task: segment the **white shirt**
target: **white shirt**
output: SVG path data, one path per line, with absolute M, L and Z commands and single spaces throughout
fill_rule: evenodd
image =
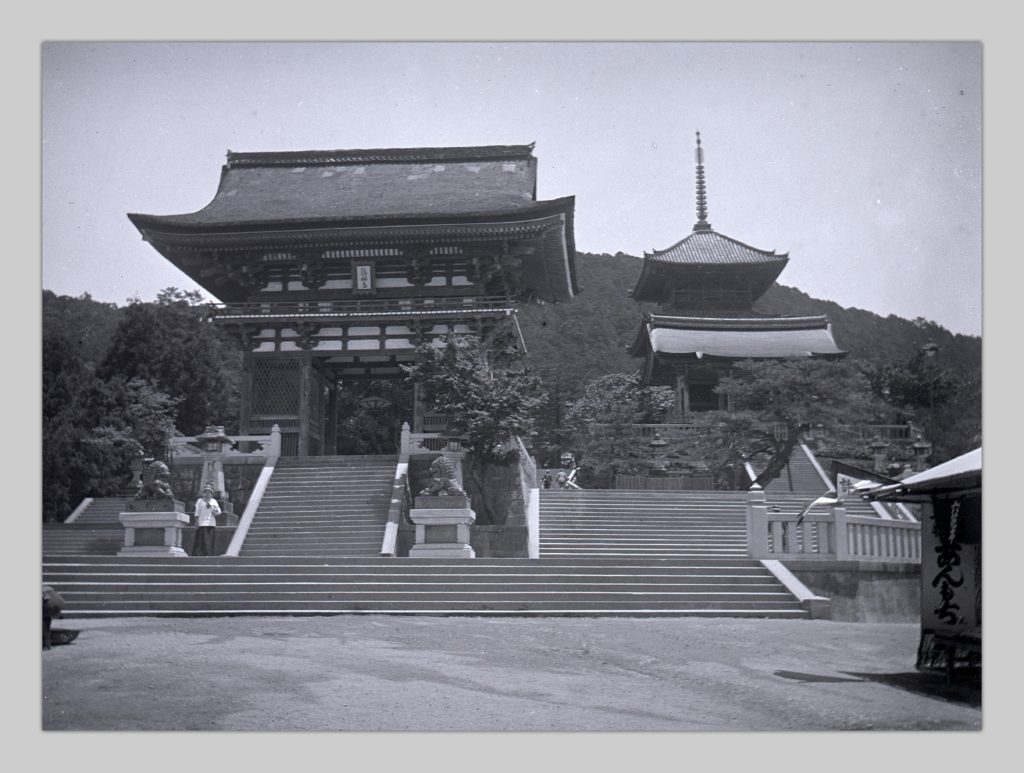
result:
M 196 523 L 198 527 L 209 526 L 216 526 L 216 516 L 221 513 L 221 509 L 216 499 L 212 498 L 208 501 L 200 497 L 196 503 L 195 509 Z

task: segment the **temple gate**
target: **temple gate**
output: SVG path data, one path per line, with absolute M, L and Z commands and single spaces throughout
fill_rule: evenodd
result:
M 239 429 L 242 434 L 263 434 L 280 425 L 283 455 L 336 454 L 339 419 L 339 385 L 400 379 L 401 364 L 414 360 L 416 346 L 452 334 L 474 335 L 484 340 L 506 333 L 522 343 L 515 314 L 519 301 L 568 301 L 578 292 L 574 267 L 573 196 L 539 202 L 536 197 L 537 162 L 532 145 L 248 153 L 228 152 L 217 193 L 207 207 L 187 215 L 128 214 L 131 221 L 156 250 L 221 302 L 211 312 L 212 321 L 232 331 L 242 343 L 244 352 Z M 440 426 L 444 418 L 431 417 L 414 394 L 414 431 Z M 372 389 L 361 396 L 373 401 Z

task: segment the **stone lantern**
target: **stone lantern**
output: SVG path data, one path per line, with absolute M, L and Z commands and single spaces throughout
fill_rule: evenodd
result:
M 222 496 L 225 490 L 222 459 L 224 452 L 233 442 L 224 432 L 224 427 L 211 425 L 206 427 L 203 433 L 194 438 L 205 456 L 200 485 L 200 489 L 205 485 L 212 486 L 218 499 Z
M 932 445 L 923 439 L 919 434 L 916 440 L 912 447 L 915 455 L 915 464 L 917 472 L 927 469 L 927 459 L 932 449 Z
M 873 439 L 869 447 L 871 451 L 873 460 L 873 470 L 878 473 L 884 473 L 886 470 L 886 451 L 888 444 L 882 441 L 877 434 Z

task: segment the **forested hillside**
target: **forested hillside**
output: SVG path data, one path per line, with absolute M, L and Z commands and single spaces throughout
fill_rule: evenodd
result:
M 558 382 L 559 388 L 575 396 L 586 382 L 605 373 L 619 372 L 630 373 L 640 368 L 641 360 L 627 356 L 626 349 L 636 337 L 645 311 L 656 311 L 653 305 L 634 302 L 628 295 L 639 275 L 642 259 L 620 253 L 616 255 L 577 253 L 576 265 L 581 294 L 571 302 L 552 305 L 525 304 L 518 315 L 532 366 L 545 377 L 545 383 Z M 934 323 L 923 320 L 911 321 L 891 315 L 884 317 L 865 310 L 841 307 L 834 302 L 812 298 L 798 289 L 775 284 L 754 307 L 755 313 L 770 316 L 793 316 L 828 315 L 838 344 L 850 352 L 851 358 L 876 362 L 905 362 L 915 357 L 930 340 L 938 346 L 938 359 L 948 369 L 981 374 L 981 338 L 954 334 Z
M 209 424 L 224 424 L 229 432 L 237 430 L 241 356 L 238 344 L 218 327 L 205 323 L 200 294 L 167 288 L 152 302 L 133 300 L 123 307 L 93 300 L 87 293 L 74 299 L 43 290 L 43 440 L 44 518 L 63 519 L 83 496 L 105 495 L 123 487 L 131 459 L 138 453 L 158 456 L 170 433 L 196 434 Z M 758 302 L 755 312 L 766 315 L 829 315 L 836 339 L 882 402 L 923 421 L 941 461 L 976 446 L 981 437 L 981 338 L 953 334 L 932 322 L 887 317 L 813 298 L 793 288 L 776 285 Z M 580 295 L 570 303 L 521 305 L 519 320 L 529 352 L 526 362 L 540 378 L 535 423 L 537 445 L 553 450 L 575 447 L 565 416 L 591 382 L 606 375 L 636 373 L 642 362 L 626 354 L 650 305 L 636 303 L 628 295 L 640 272 L 641 260 L 630 255 L 577 254 Z M 921 349 L 928 341 L 938 345 L 938 355 L 931 361 L 922 360 Z

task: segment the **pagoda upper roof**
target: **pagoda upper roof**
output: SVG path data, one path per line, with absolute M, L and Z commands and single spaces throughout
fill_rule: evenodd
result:
M 635 356 L 666 355 L 697 359 L 779 359 L 797 357 L 841 357 L 847 353 L 835 343 L 828 320 L 825 316 L 799 317 L 737 318 L 674 317 L 648 314 L 629 353 Z
M 644 255 L 645 260 L 662 263 L 696 265 L 706 266 L 713 265 L 727 266 L 736 265 L 785 264 L 788 260 L 788 254 L 757 249 L 737 240 L 721 234 L 711 229 L 696 230 L 669 248 Z
M 714 272 L 734 275 L 735 281 L 750 285 L 753 301 L 765 292 L 778 277 L 789 260 L 788 255 L 758 249 L 709 229 L 697 230 L 667 249 L 645 254 L 641 272 L 630 294 L 635 300 L 660 303 L 671 302 L 672 279 L 686 285 L 688 274 Z
M 216 194 L 210 203 L 194 213 L 161 216 L 134 214 L 129 216 L 139 226 L 220 226 L 329 221 L 334 222 L 477 215 L 503 215 L 536 211 L 545 202 L 536 201 L 536 162 L 531 145 L 452 147 L 228 153 Z

